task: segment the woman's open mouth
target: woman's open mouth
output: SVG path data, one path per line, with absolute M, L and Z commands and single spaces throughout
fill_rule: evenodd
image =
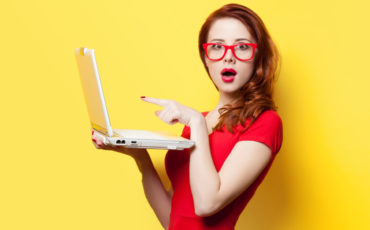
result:
M 237 73 L 234 69 L 230 68 L 224 68 L 221 72 L 221 77 L 224 82 L 232 82 L 234 80 Z

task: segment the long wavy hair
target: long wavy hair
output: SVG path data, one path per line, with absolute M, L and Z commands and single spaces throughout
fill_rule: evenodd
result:
M 255 55 L 254 70 L 251 77 L 246 84 L 242 86 L 240 90 L 236 93 L 236 99 L 217 110 L 220 114 L 219 120 L 213 130 L 221 130 L 224 124 L 229 132 L 234 133 L 233 128 L 240 123 L 244 128 L 243 132 L 248 129 L 253 122 L 257 119 L 260 114 L 266 110 L 278 110 L 273 100 L 273 92 L 274 84 L 277 79 L 279 69 L 279 56 L 278 51 L 267 30 L 261 18 L 254 12 L 245 6 L 237 4 L 227 4 L 212 13 L 206 20 L 200 30 L 198 42 L 198 46 L 201 59 L 209 77 L 212 79 L 205 62 L 205 51 L 201 45 L 207 42 L 208 33 L 213 23 L 218 19 L 227 17 L 236 19 L 243 23 L 247 28 L 256 41 L 258 46 L 257 51 Z M 245 123 L 248 118 L 250 121 L 246 127 Z

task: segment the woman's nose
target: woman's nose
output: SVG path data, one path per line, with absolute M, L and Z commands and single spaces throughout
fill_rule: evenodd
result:
M 228 63 L 231 62 L 235 62 L 235 57 L 234 57 L 231 49 L 227 50 L 227 51 L 224 58 L 224 62 Z

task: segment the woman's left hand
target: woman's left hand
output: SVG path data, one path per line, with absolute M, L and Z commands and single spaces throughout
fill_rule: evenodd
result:
M 163 121 L 171 125 L 172 125 L 178 122 L 190 127 L 193 124 L 200 121 L 204 120 L 204 116 L 199 112 L 191 108 L 181 104 L 174 100 L 159 99 L 155 98 L 142 97 L 141 99 L 147 102 L 155 104 L 163 107 L 164 109 L 160 111 L 156 111 L 155 114 Z

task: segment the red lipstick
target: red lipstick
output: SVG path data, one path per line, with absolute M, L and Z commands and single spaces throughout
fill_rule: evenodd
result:
M 234 69 L 230 68 L 224 68 L 221 72 L 221 77 L 224 82 L 232 82 L 234 80 L 235 76 L 237 73 Z
M 232 73 L 232 74 L 236 75 L 237 72 L 232 68 L 224 68 L 221 72 L 222 75 L 227 73 L 228 72 Z

